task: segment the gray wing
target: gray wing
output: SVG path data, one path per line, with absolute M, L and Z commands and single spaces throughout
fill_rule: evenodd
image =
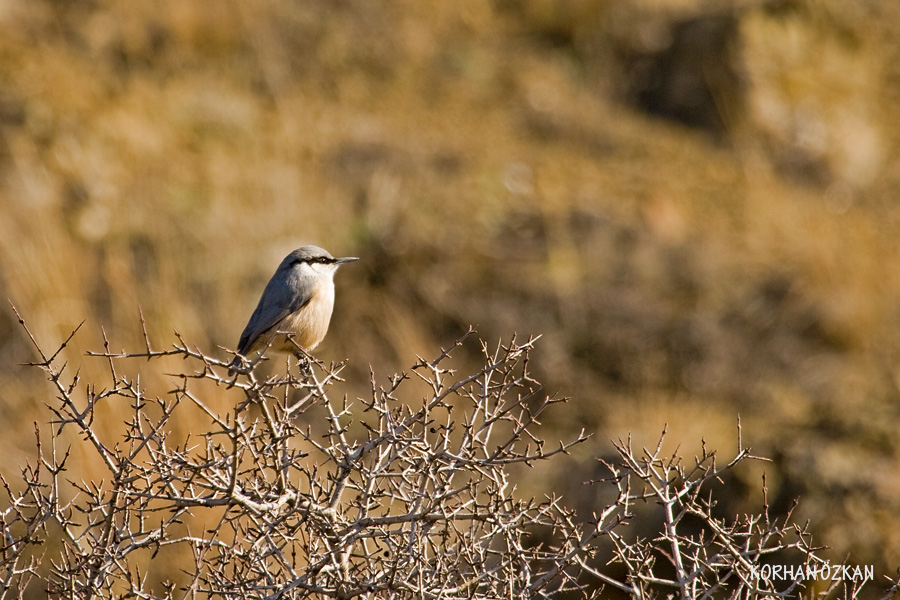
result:
M 237 350 L 241 355 L 246 355 L 258 337 L 282 321 L 285 317 L 307 305 L 311 298 L 311 291 L 294 273 L 288 272 L 286 277 L 277 271 L 267 285 L 256 308 L 250 318 L 240 338 Z

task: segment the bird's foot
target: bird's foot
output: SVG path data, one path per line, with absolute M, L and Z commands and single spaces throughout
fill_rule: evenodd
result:
M 237 372 L 238 373 L 245 373 L 248 369 L 248 364 L 244 362 L 243 357 L 237 355 L 229 366 L 228 373 L 229 376 L 233 375 Z
M 300 355 L 297 355 L 298 367 L 300 374 L 306 377 L 312 377 L 312 372 L 311 363 L 308 357 Z

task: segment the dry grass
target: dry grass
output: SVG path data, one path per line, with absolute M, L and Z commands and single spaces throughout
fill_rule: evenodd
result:
M 365 391 L 369 365 L 389 373 L 477 323 L 484 338 L 543 333 L 543 352 L 535 358 L 541 380 L 575 399 L 551 424 L 562 431 L 589 427 L 600 450 L 627 431 L 651 441 L 668 421 L 671 441 L 698 437 L 728 446 L 737 413 L 756 451 L 777 457 L 769 469 L 770 492 L 784 501 L 802 493 L 802 507 L 835 555 L 891 569 L 900 563 L 897 465 L 900 263 L 900 212 L 894 199 L 900 180 L 900 16 L 894 2 L 795 1 L 717 11 L 701 2 L 471 2 L 430 6 L 417 2 L 221 2 L 213 12 L 205 3 L 171 0 L 140 6 L 118 0 L 71 4 L 37 0 L 0 9 L 0 292 L 18 305 L 42 340 L 60 339 L 83 319 L 87 325 L 69 350 L 71 362 L 99 344 L 101 325 L 122 345 L 140 343 L 139 306 L 155 339 L 171 339 L 173 327 L 204 347 L 233 346 L 270 272 L 285 253 L 306 242 L 364 259 L 339 275 L 335 323 L 319 354 L 325 360 L 349 357 L 348 380 Z M 704 131 L 648 115 L 636 98 L 647 73 L 678 73 L 698 55 L 734 72 L 736 82 L 709 80 L 716 125 Z M 15 365 L 32 358 L 9 313 L 0 318 L 0 410 L 9 426 L 1 444 L 5 455 L 19 458 L 44 389 Z M 692 54 L 666 53 L 691 22 L 722 24 L 729 45 L 709 48 L 696 32 Z M 122 420 L 109 417 L 107 435 L 117 432 Z

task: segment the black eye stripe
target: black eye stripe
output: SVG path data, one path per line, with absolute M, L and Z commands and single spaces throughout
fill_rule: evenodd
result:
M 304 259 L 297 258 L 292 261 L 291 266 L 294 266 L 304 262 L 308 264 L 316 263 L 325 264 L 329 264 L 335 262 L 335 259 L 330 258 L 326 257 L 312 257 Z

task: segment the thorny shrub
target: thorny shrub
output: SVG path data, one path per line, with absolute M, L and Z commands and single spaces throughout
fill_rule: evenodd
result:
M 229 362 L 206 355 L 180 339 L 171 349 L 154 350 L 145 334 L 146 348 L 130 353 L 99 352 L 86 359 L 108 361 L 110 380 L 102 387 L 69 374 L 60 351 L 46 352 L 21 320 L 57 397 L 48 407 L 53 414 L 49 444 L 37 433 L 36 455 L 15 480 L 2 479 L 8 496 L 2 507 L 3 535 L 0 557 L 0 598 L 62 597 L 67 598 L 524 598 L 761 598 L 860 594 L 861 582 L 760 578 L 760 569 L 772 556 L 789 557 L 796 565 L 814 569 L 824 564 L 805 527 L 771 519 L 766 505 L 756 514 L 724 520 L 713 515 L 709 484 L 753 455 L 744 447 L 723 467 L 707 449 L 690 462 L 656 449 L 636 451 L 628 441 L 616 443 L 618 461 L 602 462 L 609 476 L 594 483 L 616 498 L 593 515 L 577 515 L 550 492 L 541 499 L 521 497 L 512 475 L 516 467 L 550 460 L 587 439 L 586 434 L 552 447 L 541 438 L 538 418 L 561 399 L 547 395 L 529 374 L 528 361 L 535 339 L 488 348 L 482 341 L 483 367 L 466 377 L 449 369 L 450 350 L 463 344 L 471 330 L 449 349 L 378 386 L 373 372 L 370 396 L 352 403 L 328 394 L 344 368 L 303 357 L 297 372 L 264 376 L 253 365 L 230 375 Z M 122 375 L 121 362 L 141 357 L 152 367 L 165 356 L 182 357 L 190 367 L 175 377 L 177 387 L 164 397 L 148 398 L 137 381 Z M 72 432 L 102 464 L 103 480 L 84 480 L 58 442 Z M 186 551 L 179 582 L 149 580 L 146 573 L 147 556 L 175 549 Z M 117 440 L 104 440 L 95 426 L 97 410 L 114 402 L 131 408 Z M 660 505 L 664 523 L 656 538 L 642 539 L 632 533 L 636 503 Z M 193 391 L 201 379 L 241 396 L 224 414 Z M 207 415 L 208 423 L 185 440 L 173 439 L 172 426 L 188 406 Z M 426 392 L 412 402 L 402 392 L 413 378 L 424 383 Z M 325 417 L 306 424 L 299 417 L 314 406 Z M 215 527 L 190 527 L 190 522 L 212 522 Z

